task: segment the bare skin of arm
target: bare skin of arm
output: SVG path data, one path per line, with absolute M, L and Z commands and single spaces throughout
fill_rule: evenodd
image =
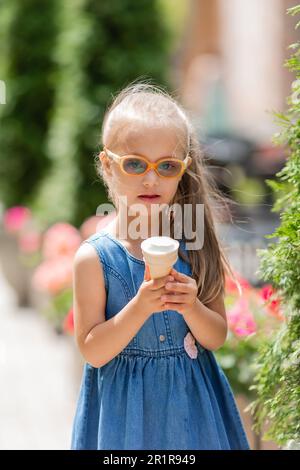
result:
M 73 269 L 73 296 L 75 337 L 79 349 L 85 360 L 96 368 L 102 367 L 120 353 L 137 333 L 145 322 L 154 311 L 163 310 L 164 305 L 159 298 L 166 291 L 163 287 L 167 280 L 168 276 L 155 281 L 143 282 L 145 286 L 128 303 L 121 311 L 108 320 L 105 319 L 106 294 L 103 267 L 94 248 L 86 242 L 79 247 L 74 258 Z

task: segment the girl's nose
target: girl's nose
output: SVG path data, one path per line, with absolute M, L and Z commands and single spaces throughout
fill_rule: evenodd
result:
M 159 177 L 154 169 L 152 167 L 144 176 L 144 181 L 149 181 L 154 182 L 159 180 Z

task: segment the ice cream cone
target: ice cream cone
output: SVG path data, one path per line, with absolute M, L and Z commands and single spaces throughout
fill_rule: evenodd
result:
M 143 254 L 143 258 L 145 262 L 149 267 L 151 279 L 156 279 L 165 276 L 169 274 L 173 266 L 176 262 L 178 258 L 178 254 L 179 242 L 169 237 L 163 236 L 155 236 L 147 239 L 142 242 L 141 247 Z

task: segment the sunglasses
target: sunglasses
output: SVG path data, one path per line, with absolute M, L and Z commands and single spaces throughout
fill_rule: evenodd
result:
M 147 159 L 141 156 L 131 155 L 119 156 L 111 151 L 104 147 L 103 151 L 107 156 L 111 158 L 115 161 L 120 165 L 122 171 L 127 175 L 136 176 L 140 176 L 145 175 L 152 167 L 158 175 L 165 178 L 169 178 L 178 177 L 182 175 L 191 162 L 192 158 L 188 156 L 183 160 L 167 157 L 169 158 L 163 158 L 154 163 L 149 162 Z

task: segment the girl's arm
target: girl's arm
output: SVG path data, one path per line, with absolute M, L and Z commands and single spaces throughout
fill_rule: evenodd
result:
M 102 265 L 94 248 L 87 243 L 80 246 L 75 255 L 73 267 L 73 294 L 75 338 L 79 349 L 86 361 L 96 368 L 101 367 L 107 363 L 120 353 L 128 344 L 149 317 L 149 313 L 143 311 L 137 307 L 135 297 L 117 314 L 109 320 L 105 321 L 106 292 Z
M 221 347 L 225 342 L 227 334 L 227 321 L 223 295 L 221 294 L 211 302 L 205 305 L 201 302 L 197 296 L 198 289 L 195 279 L 183 273 L 179 272 L 173 268 L 171 272 L 176 282 L 166 284 L 166 288 L 169 292 L 169 295 L 163 295 L 162 299 L 166 302 L 165 305 L 168 308 L 173 308 L 182 314 L 192 333 L 196 340 L 206 349 L 215 350 Z
M 226 340 L 227 334 L 227 323 L 226 312 L 224 304 L 223 296 L 219 295 L 215 300 L 206 306 L 197 298 L 197 299 L 192 310 L 183 315 L 186 322 L 197 341 L 205 348 L 211 350 L 217 350 L 223 345 Z

